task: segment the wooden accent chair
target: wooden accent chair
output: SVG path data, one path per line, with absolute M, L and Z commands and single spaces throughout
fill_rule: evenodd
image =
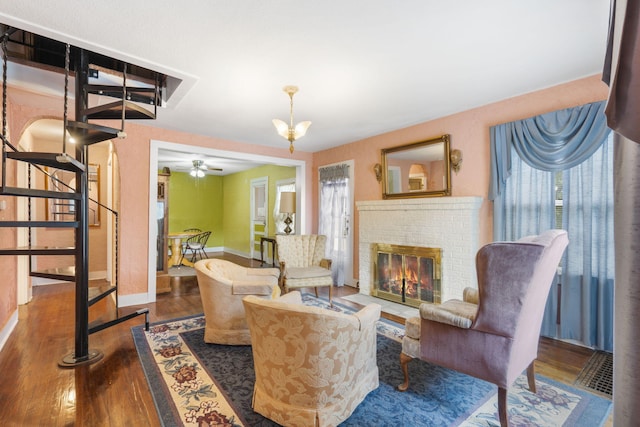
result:
M 313 287 L 318 297 L 317 287 L 329 286 L 329 300 L 331 304 L 333 282 L 331 268 L 331 260 L 325 258 L 326 236 L 322 235 L 276 235 L 276 239 L 280 271 L 281 288 L 286 293 L 293 289 Z
M 424 304 L 420 305 L 420 317 L 407 318 L 400 359 L 405 382 L 397 387 L 401 391 L 405 391 L 409 385 L 407 362 L 415 358 L 462 372 L 498 385 L 498 409 L 501 426 L 508 426 L 507 407 L 507 389 L 526 368 L 530 390 L 535 393 L 534 361 L 537 355 L 541 325 L 548 294 L 559 264 L 568 243 L 567 233 L 563 230 L 549 230 L 537 236 L 529 236 L 514 242 L 497 242 L 486 245 L 478 251 L 476 258 L 478 289 L 465 288 L 463 300 L 450 300 L 440 305 Z
M 246 320 L 242 298 L 248 295 L 255 295 L 261 298 L 274 298 L 280 295 L 280 289 L 278 285 L 279 270 L 275 268 L 247 268 L 225 260 L 217 259 L 205 259 L 194 263 L 205 317 L 205 329 L 204 342 L 211 343 L 233 345 L 247 345 L 251 343 L 250 334 Z
M 306 426 L 313 427 L 336 426 L 349 417 L 366 396 L 379 385 L 376 351 L 376 325 L 382 307 L 378 304 L 370 304 L 354 314 L 345 314 L 322 308 L 303 305 L 300 292 L 294 291 L 272 300 L 264 300 L 251 295 L 243 299 L 251 337 L 256 380 L 254 386 L 252 406 L 255 411 L 283 426 Z

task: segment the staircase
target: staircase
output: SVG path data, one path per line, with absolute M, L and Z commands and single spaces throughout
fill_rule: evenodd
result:
M 89 245 L 88 208 L 89 204 L 88 169 L 88 147 L 99 142 L 126 137 L 124 126 L 126 120 L 155 119 L 158 106 L 161 102 L 160 91 L 161 76 L 156 76 L 153 86 L 128 86 L 127 64 L 78 48 L 73 47 L 15 29 L 7 29 L 2 36 L 3 56 L 3 111 L 1 195 L 29 198 L 28 220 L 2 221 L 0 227 L 17 228 L 28 228 L 29 243 L 26 247 L 0 248 L 0 255 L 36 256 L 59 255 L 74 255 L 74 265 L 39 271 L 31 270 L 30 276 L 75 282 L 75 351 L 61 358 L 58 364 L 62 367 L 72 367 L 97 361 L 104 357 L 100 351 L 89 349 L 89 335 L 141 315 L 145 315 L 145 328 L 149 328 L 147 308 L 126 312 L 118 308 L 118 213 L 96 200 L 91 200 L 115 217 L 115 279 L 108 285 L 90 288 L 88 263 Z M 75 157 L 66 153 L 66 136 L 62 137 L 62 152 L 20 152 L 6 137 L 6 109 L 8 45 L 19 45 L 23 63 L 25 55 L 32 61 L 45 64 L 49 68 L 60 65 L 60 60 L 52 57 L 51 50 L 58 53 L 66 48 L 64 64 L 65 80 L 65 128 L 75 140 Z M 31 231 L 35 228 L 51 228 L 74 230 L 74 246 L 68 247 L 32 246 Z M 42 221 L 31 220 L 31 198 L 52 199 L 66 207 L 65 214 Z M 29 184 L 26 188 L 6 186 L 8 162 L 22 162 L 29 165 Z M 109 295 L 115 299 L 115 313 L 89 324 L 89 308 Z M 67 121 L 67 106 L 68 78 L 71 71 L 75 72 L 75 121 Z M 104 72 L 121 77 L 122 85 L 89 84 L 89 76 Z M 54 183 L 50 189 L 30 188 L 33 173 L 43 173 L 47 181 Z M 56 177 L 57 170 L 75 173 L 75 187 L 71 188 Z M 95 120 L 106 121 L 119 121 L 120 126 L 116 128 L 94 123 Z M 106 97 L 113 102 L 101 103 Z M 152 109 L 144 108 L 141 104 L 150 105 Z M 41 47 L 46 45 L 46 55 Z

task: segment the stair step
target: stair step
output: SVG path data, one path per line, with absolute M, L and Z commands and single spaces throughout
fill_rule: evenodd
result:
M 73 172 L 83 172 L 86 170 L 85 165 L 67 154 L 62 153 L 32 152 L 27 152 L 19 151 L 17 152 L 7 152 L 6 155 L 7 158 L 55 168 Z
M 159 97 L 156 97 L 156 87 L 129 87 L 126 88 L 126 100 L 149 105 L 155 105 L 157 98 L 159 103 Z M 98 85 L 90 84 L 85 86 L 86 93 L 122 99 L 123 95 L 123 90 L 122 86 Z
M 46 228 L 78 228 L 79 222 L 77 221 L 0 221 L 0 227 L 13 227 L 17 228 L 21 227 Z
M 74 265 L 69 267 L 63 267 L 30 272 L 30 276 L 35 277 L 45 278 L 75 282 L 75 269 Z
M 108 140 L 118 138 L 119 136 L 120 130 L 104 126 L 74 121 L 69 121 L 67 124 L 67 129 L 72 136 L 81 144 L 85 145 L 89 145 Z
M 62 199 L 66 199 L 81 200 L 81 194 L 73 192 L 62 192 L 58 191 L 34 189 L 30 188 L 12 187 L 0 187 L 0 194 L 6 195 L 30 197 L 45 198 Z
M 89 119 L 118 120 L 122 119 L 122 112 L 123 102 L 121 101 L 96 106 L 85 110 L 85 113 Z M 136 120 L 147 119 L 155 119 L 155 113 L 139 105 L 129 101 L 124 101 L 125 111 L 125 119 L 132 119 Z
M 89 307 L 112 293 L 116 291 L 116 286 L 110 285 L 102 285 L 104 286 L 92 287 L 88 287 L 89 294 L 88 292 Z
M 128 313 L 120 313 L 116 318 L 106 321 L 99 319 L 89 324 L 89 334 L 97 332 L 107 328 L 113 326 L 141 315 L 145 315 L 145 330 L 149 331 L 149 323 L 148 318 L 149 308 L 142 308 Z
M 61 247 L 39 246 L 32 246 L 30 247 L 2 248 L 0 248 L 0 255 L 74 255 L 76 250 L 72 247 Z

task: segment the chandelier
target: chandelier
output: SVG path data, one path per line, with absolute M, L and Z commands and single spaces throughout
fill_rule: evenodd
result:
M 293 153 L 294 149 L 293 141 L 305 135 L 308 128 L 311 124 L 311 121 L 304 121 L 296 124 L 294 128 L 293 121 L 293 96 L 298 90 L 298 86 L 284 86 L 283 91 L 289 95 L 290 99 L 290 124 L 278 119 L 273 119 L 273 123 L 279 135 L 280 135 L 290 142 L 289 152 Z

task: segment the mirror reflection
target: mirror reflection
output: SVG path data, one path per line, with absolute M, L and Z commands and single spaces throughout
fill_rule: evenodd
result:
M 382 150 L 383 194 L 383 199 L 392 198 L 425 197 L 447 196 L 451 194 L 450 186 L 449 135 L 444 135 L 440 137 L 424 141 Z

